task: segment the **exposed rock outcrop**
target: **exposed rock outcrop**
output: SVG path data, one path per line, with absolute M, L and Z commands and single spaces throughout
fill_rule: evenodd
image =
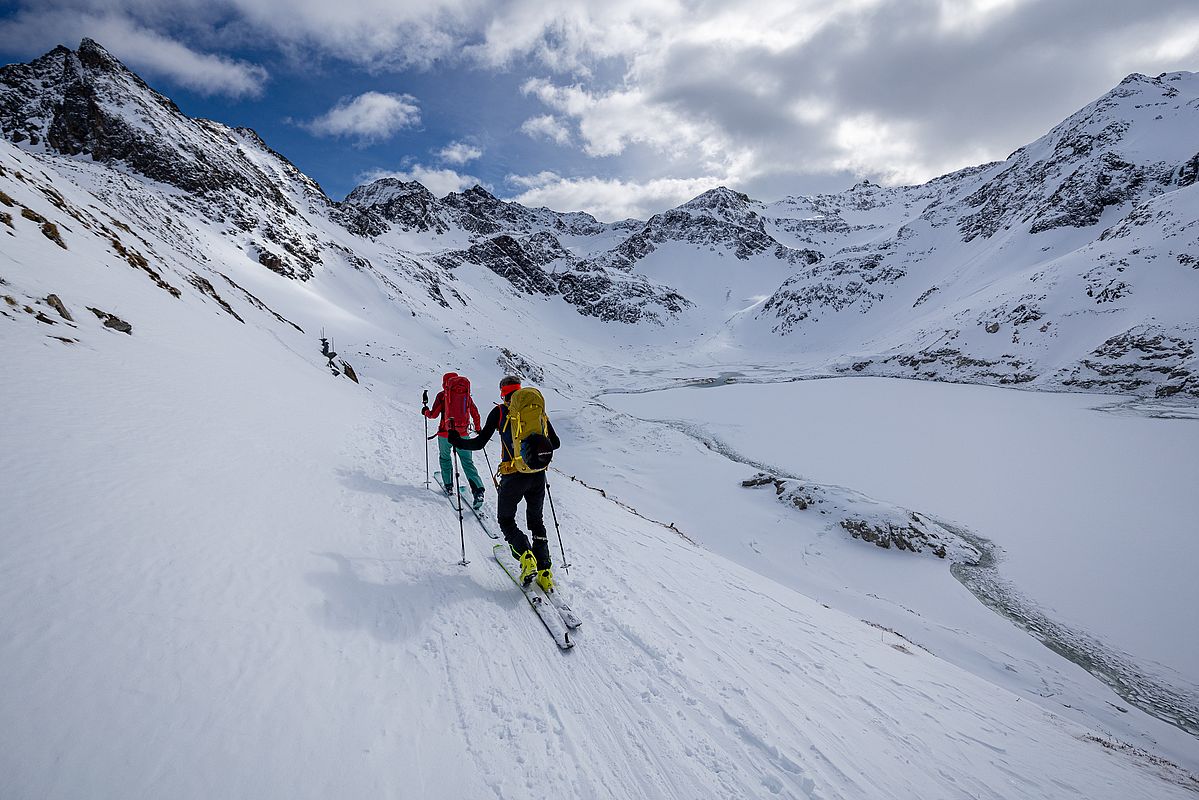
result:
M 778 477 L 767 473 L 760 472 L 740 484 L 748 488 L 772 488 L 778 501 L 799 511 L 811 511 L 828 517 L 853 537 L 885 549 L 893 549 L 915 553 L 928 553 L 939 558 L 972 563 L 980 557 L 978 550 L 947 529 L 919 513 L 881 503 L 851 490 Z

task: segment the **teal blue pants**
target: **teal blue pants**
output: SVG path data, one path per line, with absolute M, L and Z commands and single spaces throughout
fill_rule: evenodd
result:
M 455 448 L 468 482 L 472 490 L 484 487 L 484 485 L 473 463 L 473 452 L 452 447 L 447 438 L 439 436 L 437 440 L 439 447 L 439 459 L 443 485 L 450 486 L 454 483 L 454 473 L 451 453 Z

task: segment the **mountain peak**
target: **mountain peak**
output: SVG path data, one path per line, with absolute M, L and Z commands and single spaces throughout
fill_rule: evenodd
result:
M 81 41 L 78 49 L 75 54 L 83 65 L 92 69 L 103 71 L 126 73 L 133 74 L 124 64 L 101 45 L 93 39 L 85 37 Z
M 170 99 L 155 91 L 95 40 L 83 38 L 76 52 L 60 46 L 30 63 L 0 67 L 0 131 L 15 144 L 26 142 L 69 157 L 87 156 L 104 163 L 121 162 L 135 172 L 199 195 L 227 198 L 230 188 L 286 206 L 287 201 L 272 180 L 231 143 L 229 127 L 186 117 Z
M 399 198 L 414 196 L 423 200 L 433 201 L 433 195 L 424 185 L 417 181 L 407 181 L 394 176 L 385 176 L 354 188 L 345 198 L 346 202 L 364 207 L 378 207 L 392 202 Z
M 678 208 L 693 210 L 720 209 L 726 209 L 730 208 L 741 209 L 754 202 L 748 195 L 732 190 L 725 186 L 719 186 L 704 192 L 683 204 Z
M 1129 74 L 1119 82 L 1121 86 L 1129 84 L 1147 82 L 1154 80 L 1141 73 L 1134 72 Z
M 102 55 L 115 60 L 113 56 L 101 45 L 95 40 L 84 36 L 81 40 L 78 52 L 83 53 Z
M 700 194 L 699 197 L 719 198 L 736 199 L 745 202 L 751 201 L 748 195 L 733 190 L 723 185 L 721 185 Z
M 1110 98 L 1131 97 L 1142 93 L 1159 94 L 1171 97 L 1178 91 L 1183 90 L 1197 77 L 1197 73 L 1185 71 L 1162 72 L 1154 77 L 1135 72 L 1129 74 L 1097 102 Z
M 462 193 L 462 194 L 475 200 L 491 202 L 499 200 L 477 182 L 476 184 Z

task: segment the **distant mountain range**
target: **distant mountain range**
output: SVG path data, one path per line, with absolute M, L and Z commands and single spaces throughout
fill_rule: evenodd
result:
M 240 319 L 260 313 L 273 325 L 269 303 L 241 288 L 233 273 L 254 264 L 292 282 L 349 271 L 367 276 L 388 302 L 442 308 L 493 303 L 495 295 L 467 275 L 494 274 L 507 304 L 571 337 L 563 316 L 542 311 L 556 304 L 620 327 L 640 327 L 647 341 L 686 341 L 714 361 L 750 357 L 802 362 L 813 371 L 1199 397 L 1199 74 L 1134 75 L 1004 161 L 961 170 L 916 186 L 886 188 L 863 182 L 843 192 L 763 203 L 721 186 L 646 221 L 600 222 L 586 213 L 534 209 L 498 199 L 481 186 L 437 198 L 420 184 L 387 177 L 359 187 L 338 203 L 251 130 L 188 117 L 92 40 L 85 39 L 76 51 L 61 46 L 30 63 L 0 67 L 0 181 L 10 235 L 39 236 L 12 215 L 35 215 L 59 232 L 60 246 L 38 221 L 44 246 L 79 250 L 79 237 L 90 237 L 107 258 L 129 264 L 183 302 L 219 302 Z M 0 263 L 0 275 L 15 294 L 33 263 Z M 33 186 L 44 205 L 12 199 Z M 44 301 L 31 286 L 19 304 Z

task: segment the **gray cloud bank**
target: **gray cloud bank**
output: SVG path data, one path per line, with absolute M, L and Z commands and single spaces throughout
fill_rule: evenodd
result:
M 513 136 L 529 136 L 568 159 L 572 169 L 550 172 L 535 162 L 509 182 L 521 199 L 599 209 L 608 217 L 652 210 L 701 184 L 724 183 L 767 198 L 864 176 L 885 182 L 917 182 L 956 168 L 1004 157 L 1119 81 L 1127 73 L 1199 68 L 1199 4 L 1191 0 L 1156 0 L 1144 4 L 1113 0 L 775 0 L 646 0 L 585 4 L 569 0 L 430 0 L 420 3 L 379 0 L 171 0 L 21 0 L 14 14 L 0 23 L 0 47 L 33 54 L 89 34 L 132 65 L 199 90 L 242 97 L 263 91 L 266 70 L 228 55 L 251 42 L 297 58 L 337 59 L 378 74 L 454 63 L 489 70 L 516 69 L 528 72 L 522 99 L 530 114 Z M 357 120 L 366 126 L 379 115 L 364 114 Z

